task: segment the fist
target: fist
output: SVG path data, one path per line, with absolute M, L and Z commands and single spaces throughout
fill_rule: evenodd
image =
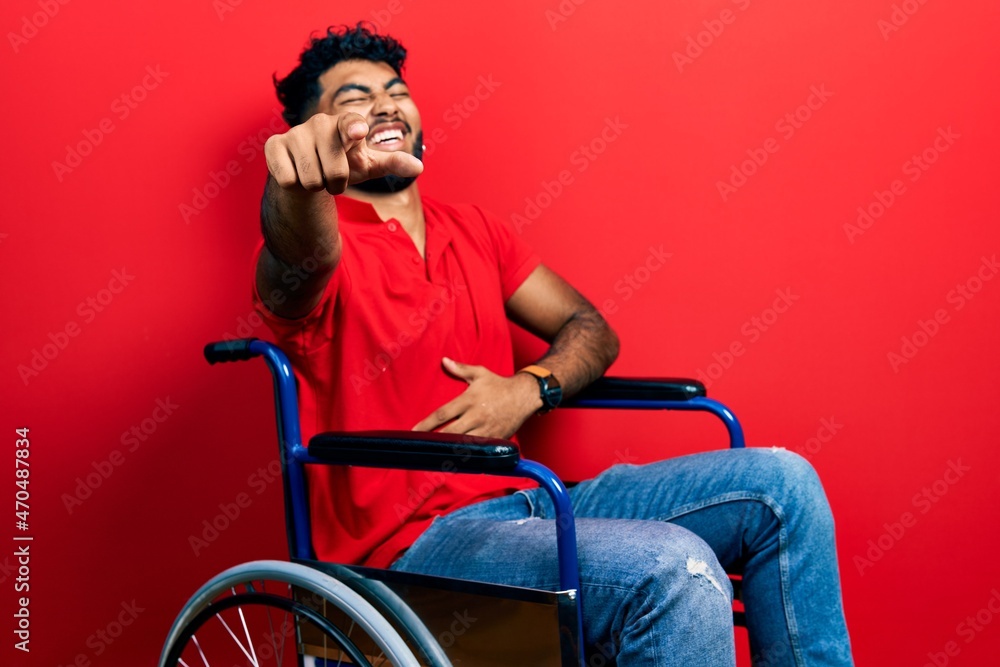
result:
M 281 134 L 271 136 L 264 145 L 264 152 L 270 174 L 282 189 L 315 192 L 325 190 L 332 195 L 343 193 L 349 185 L 391 174 L 402 177 L 415 177 L 423 171 L 421 160 L 401 150 L 389 151 L 372 149 L 366 142 L 370 129 L 365 119 L 356 113 L 346 113 L 336 116 L 317 112 L 305 122 Z

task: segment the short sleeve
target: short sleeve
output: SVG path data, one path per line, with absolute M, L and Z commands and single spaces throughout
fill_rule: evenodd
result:
M 510 224 L 495 214 L 473 206 L 483 219 L 492 242 L 496 250 L 503 300 L 507 301 L 528 277 L 541 263 L 541 258 L 521 236 L 515 232 Z

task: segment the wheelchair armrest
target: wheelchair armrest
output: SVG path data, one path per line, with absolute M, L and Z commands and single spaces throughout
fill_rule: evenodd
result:
M 442 470 L 448 472 L 490 473 L 508 473 L 514 471 L 520 460 L 518 445 L 503 439 L 444 433 L 378 430 L 372 431 L 320 433 L 311 439 L 308 446 L 308 453 L 323 463 L 417 470 Z
M 693 398 L 707 396 L 706 387 L 698 380 L 682 378 L 642 378 L 602 377 L 562 404 L 562 407 L 595 407 L 587 404 L 592 401 L 613 401 L 617 400 L 640 401 L 687 401 Z

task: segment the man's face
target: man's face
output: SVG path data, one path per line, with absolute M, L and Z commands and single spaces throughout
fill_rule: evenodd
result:
M 319 78 L 322 91 L 315 111 L 336 115 L 351 112 L 361 115 L 370 126 L 366 144 L 374 150 L 391 151 L 403 150 L 420 158 L 422 130 L 419 112 L 411 97 L 407 85 L 387 63 L 362 60 L 349 60 L 338 63 Z

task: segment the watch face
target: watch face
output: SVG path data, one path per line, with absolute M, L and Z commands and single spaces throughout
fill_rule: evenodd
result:
M 554 376 L 551 375 L 546 378 L 541 378 L 542 390 L 542 399 L 547 409 L 551 409 L 556 407 L 560 404 L 562 397 L 562 388 Z
M 561 387 L 557 385 L 554 389 L 550 390 L 551 392 L 551 402 L 553 408 L 558 406 L 561 402 L 563 393 Z
M 528 366 L 520 372 L 525 372 L 535 377 L 539 385 L 540 391 L 540 397 L 543 403 L 540 412 L 546 412 L 558 406 L 561 402 L 563 394 L 561 385 L 552 373 L 546 369 L 538 366 Z

